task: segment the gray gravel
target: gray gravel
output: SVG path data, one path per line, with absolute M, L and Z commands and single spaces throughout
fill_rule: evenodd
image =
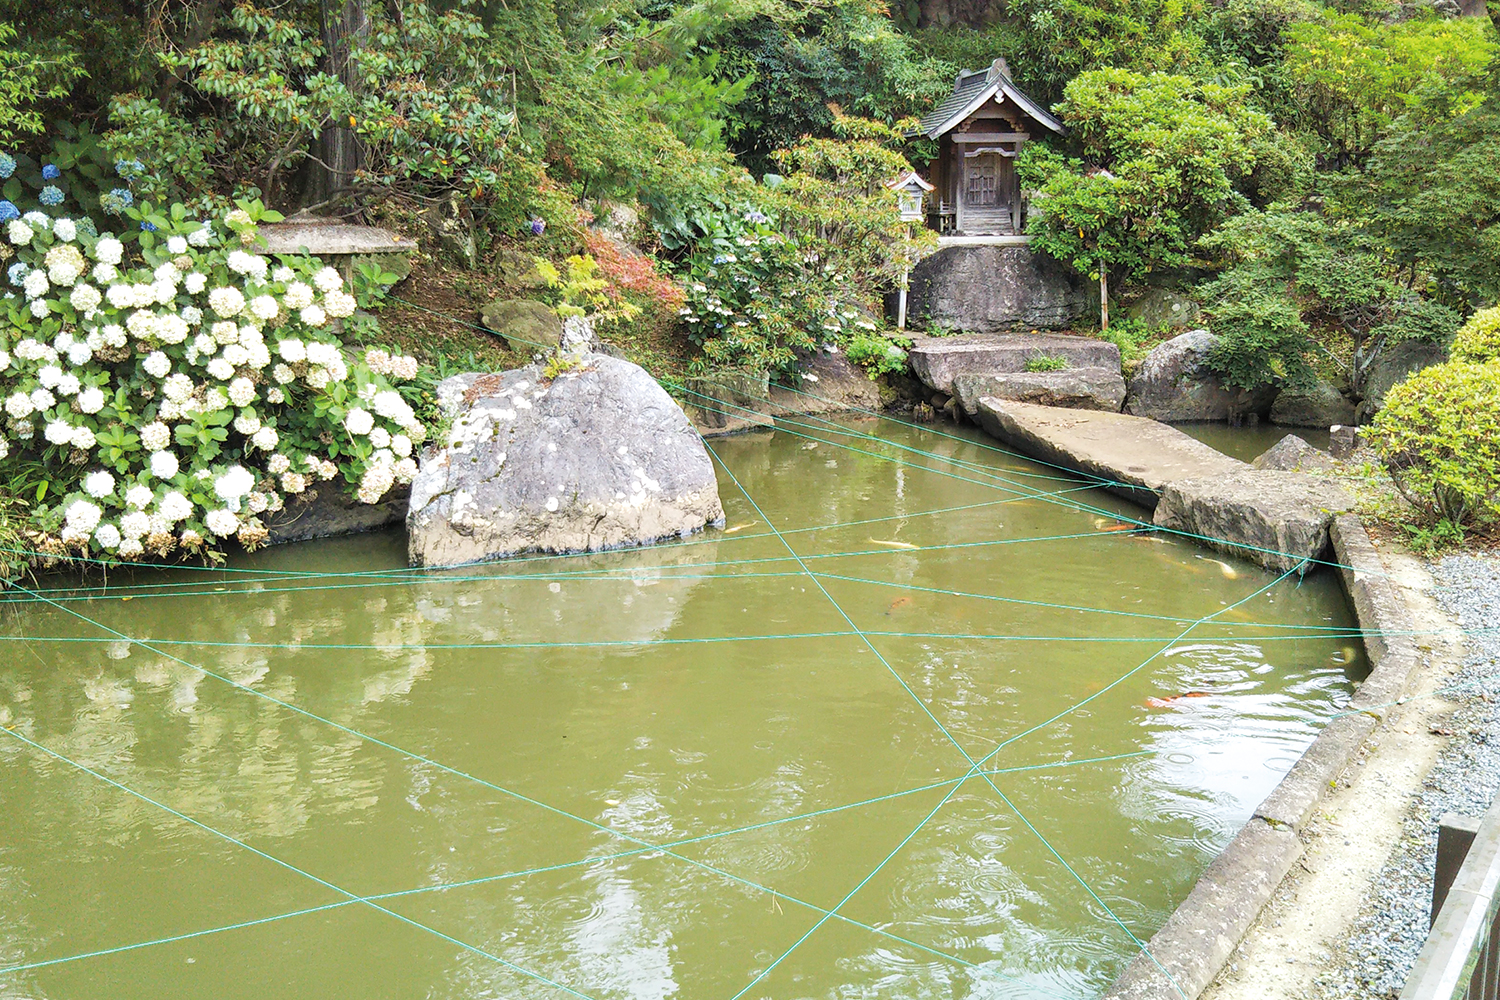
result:
M 1461 704 L 1448 726 L 1457 734 L 1430 773 L 1405 822 L 1405 832 L 1366 899 L 1350 938 L 1328 973 L 1318 979 L 1318 1000 L 1366 1000 L 1397 997 L 1423 943 L 1428 927 L 1437 821 L 1445 811 L 1474 816 L 1484 813 L 1500 786 L 1500 633 L 1475 632 L 1468 637 L 1468 654 L 1461 672 L 1449 683 L 1464 686 L 1449 696 Z M 1500 625 L 1500 557 L 1453 556 L 1432 567 L 1438 604 L 1466 630 Z

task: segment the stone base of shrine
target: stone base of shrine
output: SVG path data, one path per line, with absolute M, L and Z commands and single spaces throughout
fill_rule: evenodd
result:
M 1051 258 L 1032 251 L 1024 245 L 1024 237 L 1007 236 L 973 237 L 945 237 L 939 250 L 916 266 L 911 275 L 907 310 L 908 324 L 935 332 L 995 332 L 1069 328 L 1086 313 L 1097 308 L 1097 294 L 1089 282 Z

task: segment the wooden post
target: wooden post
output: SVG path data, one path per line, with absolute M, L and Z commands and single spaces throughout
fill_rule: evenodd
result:
M 1107 333 L 1109 324 L 1108 313 L 1108 296 L 1107 271 L 1102 261 L 1099 266 L 1099 284 L 1101 300 L 1101 333 Z
M 904 330 L 906 326 L 908 297 L 909 269 L 904 268 L 898 296 L 898 330 Z

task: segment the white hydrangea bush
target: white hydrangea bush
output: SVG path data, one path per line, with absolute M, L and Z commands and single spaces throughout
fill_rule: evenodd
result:
M 32 499 L 33 539 L 41 553 L 127 560 L 215 551 L 233 538 L 250 550 L 268 540 L 263 519 L 282 510 L 290 498 L 336 478 L 371 505 L 414 476 L 426 428 L 399 387 L 418 375 L 416 359 L 373 349 L 355 358 L 334 333 L 335 320 L 352 315 L 356 305 L 339 272 L 307 257 L 268 258 L 253 252 L 257 239 L 251 216 L 239 209 L 214 222 L 181 221 L 147 239 L 128 241 L 98 232 L 92 222 L 30 213 L 6 224 L 0 246 L 6 281 L 0 307 L 0 469 Z

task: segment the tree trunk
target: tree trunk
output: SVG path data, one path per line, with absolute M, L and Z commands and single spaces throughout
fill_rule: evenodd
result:
M 1101 261 L 1099 268 L 1099 284 L 1101 303 L 1101 333 L 1107 333 L 1109 325 L 1108 302 L 1108 293 L 1107 270 Z
M 325 50 L 325 70 L 340 80 L 352 94 L 358 91 L 359 83 L 350 54 L 368 39 L 371 28 L 364 0 L 320 0 L 321 37 Z M 313 163 L 304 201 L 314 204 L 325 202 L 349 186 L 358 170 L 364 165 L 364 151 L 356 133 L 346 119 L 334 122 L 322 132 L 317 144 L 317 154 L 322 163 Z

